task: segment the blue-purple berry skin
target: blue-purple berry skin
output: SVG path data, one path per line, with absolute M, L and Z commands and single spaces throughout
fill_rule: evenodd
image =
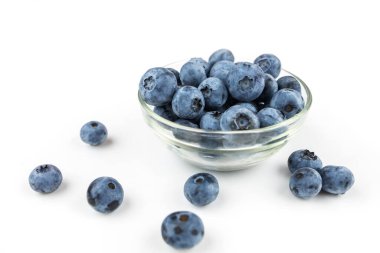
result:
M 223 81 L 224 84 L 228 83 L 227 82 L 227 78 L 228 74 L 235 66 L 235 64 L 231 61 L 223 60 L 215 63 L 212 67 L 209 74 L 210 77 L 216 77 Z
M 281 89 L 275 93 L 271 100 L 269 104 L 269 106 L 276 109 L 280 111 L 284 114 L 285 118 L 288 119 L 292 117 L 301 111 L 304 107 L 304 101 L 300 93 L 299 92 L 292 89 L 284 88 L 286 89 Z
M 299 92 L 301 92 L 301 86 L 297 79 L 295 77 L 291 76 L 283 76 L 277 80 L 278 88 L 279 89 L 284 89 L 286 88 L 295 90 Z
M 283 113 L 276 109 L 267 107 L 261 110 L 257 113 L 257 116 L 260 122 L 260 126 L 261 128 L 270 126 L 275 125 L 283 121 L 284 119 Z
M 215 109 L 223 106 L 226 102 L 228 97 L 228 93 L 227 89 L 224 84 L 220 79 L 214 77 L 210 77 L 201 82 L 198 88 L 202 93 L 205 100 L 205 107 L 208 109 Z
M 266 73 L 271 75 L 275 78 L 277 78 L 279 75 L 281 71 L 281 63 L 279 59 L 279 58 L 272 54 L 263 54 L 261 55 L 255 59 L 254 63 L 260 66 L 261 69 Z
M 205 68 L 201 64 L 189 61 L 183 65 L 180 70 L 180 77 L 182 85 L 186 85 L 191 86 L 198 87 L 201 82 L 207 78 L 207 74 Z
M 203 113 L 205 105 L 205 101 L 202 92 L 196 88 L 192 86 L 183 86 L 176 92 L 173 98 L 172 103 L 172 107 L 173 111 L 179 118 L 186 119 L 195 119 Z
M 145 102 L 151 105 L 156 106 L 161 106 L 170 103 L 174 94 L 176 91 L 178 86 L 177 84 L 177 80 L 174 74 L 169 70 L 161 67 L 152 68 L 147 71 L 142 77 L 139 84 L 139 92 Z
M 207 75 L 209 73 L 210 69 L 209 63 L 205 60 L 203 58 L 197 57 L 196 58 L 192 58 L 188 61 L 190 62 L 201 65 L 204 69 Z
M 123 201 L 124 196 L 124 192 L 122 187 L 120 183 L 115 179 L 111 177 L 99 177 L 92 182 L 89 186 L 87 192 L 87 200 L 90 205 L 97 211 L 103 213 L 111 213 L 119 207 Z
M 250 102 L 254 100 L 260 96 L 264 88 L 265 80 L 264 76 L 264 72 L 256 65 L 249 63 L 237 63 L 233 69 L 228 73 L 226 85 L 230 93 L 230 95 L 241 102 Z
M 222 114 L 221 112 L 216 111 L 212 111 L 210 112 L 206 112 L 203 116 L 200 121 L 200 128 L 203 129 L 213 131 L 221 130 L 220 125 L 220 121 Z
M 346 193 L 353 185 L 355 181 L 355 179 L 353 173 L 347 168 L 343 166 L 334 166 L 330 165 L 323 168 L 322 167 L 321 174 L 323 183 L 322 187 L 323 191 L 333 194 L 337 195 Z
M 256 114 L 258 111 L 257 106 L 252 103 L 244 102 L 240 103 L 235 104 L 238 105 L 239 105 L 248 109 L 254 113 Z
M 319 173 L 314 169 L 305 167 L 307 168 L 301 168 L 297 170 L 291 175 L 289 183 L 289 187 L 294 196 L 303 199 L 309 199 L 316 196 L 320 192 L 322 188 L 322 179 Z
M 178 118 L 178 116 L 174 113 L 172 109 L 172 105 L 170 104 L 166 104 L 168 105 L 160 106 L 156 106 L 153 111 L 160 116 L 170 121 L 176 121 Z
M 210 55 L 209 60 L 209 64 L 211 68 L 216 62 L 217 62 L 225 60 L 226 61 L 234 62 L 234 56 L 232 52 L 230 50 L 226 49 L 219 49 Z
M 181 81 L 179 71 L 178 71 L 175 69 L 171 68 L 167 68 L 168 70 L 172 72 L 175 76 L 177 81 L 177 85 L 178 87 L 182 86 L 182 82 Z
M 80 137 L 82 141 L 92 146 L 97 146 L 102 144 L 106 141 L 108 134 L 108 132 L 105 126 L 105 125 L 98 121 L 90 121 L 83 125 L 80 131 Z
M 264 79 L 265 77 L 265 83 L 263 91 L 261 94 L 257 99 L 257 101 L 265 103 L 269 103 L 274 94 L 278 91 L 278 85 L 276 79 L 272 76 L 268 74 L 265 74 Z
M 231 131 L 246 130 L 255 129 L 260 127 L 260 123 L 259 120 L 255 114 L 250 110 L 240 105 L 236 105 L 231 107 L 223 113 L 220 121 L 221 129 L 224 131 Z
M 44 164 L 37 167 L 30 173 L 29 178 L 29 183 L 31 188 L 35 191 L 42 193 L 50 193 L 55 191 L 58 189 L 62 182 L 62 174 L 58 168 L 56 166 L 48 164 Z
M 323 166 L 321 159 L 313 152 L 307 149 L 302 149 L 300 150 L 295 151 L 289 156 L 288 161 L 288 167 L 290 171 L 292 173 L 298 169 L 306 167 L 312 168 L 319 172 L 321 172 L 321 170 Z
M 176 249 L 188 249 L 193 247 L 199 243 L 203 238 L 205 232 L 203 223 L 199 216 L 191 212 L 187 211 L 180 211 L 169 214 L 163 221 L 161 227 L 161 234 L 163 239 L 167 244 Z
M 217 197 L 219 193 L 219 185 L 216 177 L 208 173 L 198 173 L 193 175 L 185 182 L 184 187 L 184 192 L 185 196 L 189 202 L 196 206 L 205 206 L 209 204 L 214 201 Z

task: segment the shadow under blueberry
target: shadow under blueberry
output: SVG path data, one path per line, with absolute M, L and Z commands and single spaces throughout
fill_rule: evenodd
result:
M 91 148 L 101 149 L 106 148 L 107 148 L 112 145 L 114 145 L 114 141 L 115 142 L 113 138 L 107 138 L 107 140 L 103 143 L 101 145 L 95 146 L 91 146 Z

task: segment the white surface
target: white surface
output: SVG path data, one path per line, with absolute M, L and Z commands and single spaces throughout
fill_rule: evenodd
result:
M 380 18 L 374 1 L 310 2 L 302 1 L 191 1 L 11 1 L 0 1 L 0 111 L 1 115 L 0 169 L 1 173 L 0 252 L 154 252 L 175 252 L 161 240 L 160 225 L 166 215 L 177 210 L 195 211 L 204 221 L 206 232 L 204 239 L 192 252 L 360 252 L 365 249 L 379 253 L 378 233 L 370 230 L 379 227 L 379 128 L 375 123 L 378 119 L 379 83 L 378 72 L 380 59 L 378 29 Z M 314 95 L 314 103 L 304 127 L 284 149 L 263 164 L 253 169 L 232 173 L 215 173 L 220 182 L 221 192 L 216 202 L 204 208 L 193 208 L 184 197 L 181 189 L 187 177 L 200 170 L 187 165 L 172 154 L 143 122 L 137 99 L 137 88 L 140 77 L 148 68 L 195 56 L 208 57 L 213 51 L 223 47 L 231 49 L 238 60 L 252 60 L 261 53 L 272 52 L 282 59 L 283 65 L 308 83 Z M 323 195 L 309 201 L 302 201 L 293 197 L 288 189 L 287 157 L 294 149 L 309 148 L 317 153 L 325 164 L 344 165 L 352 169 L 356 178 L 355 186 L 343 197 Z M 114 214 L 104 216 L 89 208 L 85 196 L 87 187 L 94 178 L 105 175 L 114 176 L 125 188 L 125 202 Z M 27 180 L 30 170 L 42 163 L 52 163 L 61 168 L 65 182 L 55 194 L 41 195 L 30 190 Z M 100 120 L 109 128 L 110 143 L 97 148 L 87 146 L 79 140 L 79 130 L 83 123 L 92 119 Z

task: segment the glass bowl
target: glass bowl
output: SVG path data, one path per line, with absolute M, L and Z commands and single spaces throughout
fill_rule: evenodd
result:
M 156 135 L 162 139 L 173 152 L 186 161 L 200 168 L 219 171 L 228 171 L 239 170 L 249 168 L 263 161 L 281 149 L 288 141 L 300 128 L 304 121 L 312 103 L 312 95 L 310 90 L 306 84 L 299 78 L 293 74 L 287 71 L 282 69 L 279 77 L 286 75 L 290 75 L 296 78 L 300 83 L 302 87 L 302 95 L 305 101 L 304 109 L 293 117 L 275 125 L 263 128 L 240 131 L 210 131 L 183 126 L 165 119 L 152 111 L 154 107 L 147 104 L 138 92 L 138 97 L 145 121 L 152 128 Z M 175 63 L 165 66 L 179 70 L 184 61 Z

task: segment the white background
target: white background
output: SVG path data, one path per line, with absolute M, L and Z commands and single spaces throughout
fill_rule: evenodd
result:
M 378 229 L 380 225 L 379 190 L 379 114 L 379 13 L 374 1 L 263 1 L 81 1 L 77 0 L 55 1 L 31 1 L 5 0 L 0 2 L 0 197 L 0 252 L 176 252 L 161 240 L 160 225 L 166 215 L 176 210 L 189 210 L 198 214 L 204 221 L 206 233 L 202 242 L 190 251 L 205 252 L 379 252 Z M 300 132 L 277 154 L 253 169 L 231 173 L 216 173 L 221 187 L 219 198 L 208 207 L 194 208 L 183 196 L 183 184 L 189 176 L 201 170 L 188 165 L 172 154 L 144 123 L 137 99 L 138 80 L 148 68 L 195 56 L 206 58 L 218 48 L 231 48 L 238 60 L 252 60 L 261 53 L 274 53 L 282 60 L 283 66 L 301 77 L 312 89 L 314 100 L 308 119 Z M 355 173 L 356 183 L 345 196 L 321 195 L 307 202 L 294 198 L 288 189 L 287 157 L 293 150 L 307 147 L 316 152 L 326 164 L 346 165 Z M 99 214 L 88 205 L 85 197 L 88 185 L 94 178 L 105 175 L 117 178 L 125 188 L 125 201 L 119 209 L 110 215 Z M 58 191 L 49 195 L 38 194 L 29 188 L 28 175 L 33 168 L 42 163 L 52 163 L 60 168 L 65 180 Z M 80 142 L 79 130 L 83 123 L 93 119 L 101 121 L 109 128 L 110 140 L 106 145 L 94 148 Z

